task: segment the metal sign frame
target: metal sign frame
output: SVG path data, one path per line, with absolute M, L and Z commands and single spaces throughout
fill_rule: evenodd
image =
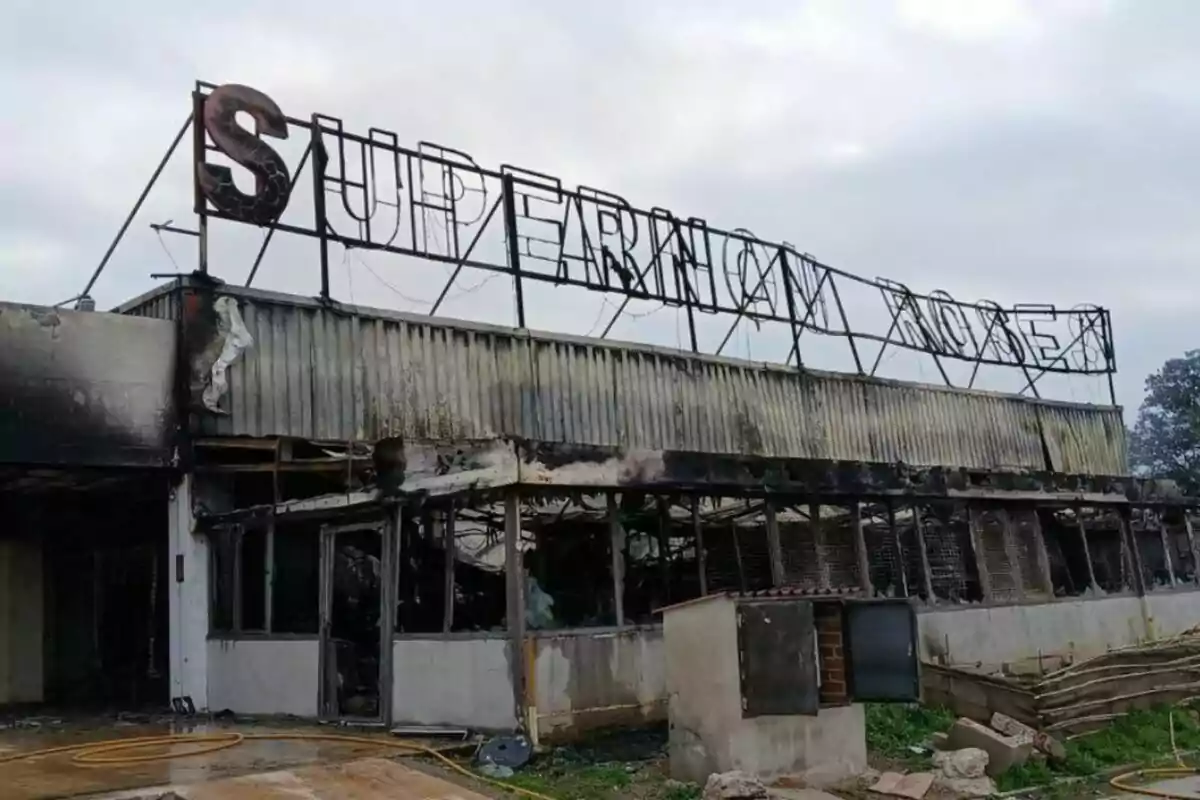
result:
M 801 340 L 806 331 L 843 341 L 859 375 L 875 375 L 890 348 L 927 354 L 948 386 L 953 384 L 943 363 L 949 360 L 971 363 L 970 387 L 984 364 L 1021 370 L 1032 395 L 1044 374 L 1107 375 L 1111 395 L 1116 364 L 1109 310 L 1091 305 L 1016 304 L 1004 307 L 992 301 L 963 302 L 938 289 L 923 295 L 894 280 L 866 278 L 826 265 L 787 242 L 766 241 L 743 229 L 726 230 L 663 208 L 638 209 L 617 194 L 585 186 L 570 188 L 557 177 L 511 165 L 485 169 L 464 151 L 427 142 L 407 148 L 395 132 L 373 127 L 364 135 L 347 131 L 341 119 L 318 113 L 304 119 L 288 116 L 266 94 L 244 85 L 196 82 L 191 112 L 152 179 L 153 183 L 190 128 L 195 177 L 193 209 L 199 219 L 198 229 L 155 228 L 199 237 L 199 271 L 207 271 L 207 235 L 211 219 L 261 226 L 267 231 L 247 281 L 249 286 L 276 232 L 307 237 L 317 241 L 322 299 L 330 301 L 330 244 L 451 264 L 454 268 L 429 312 L 435 315 L 464 268 L 510 276 L 518 327 L 525 328 L 524 284 L 532 281 L 605 293 L 621 299 L 600 337 L 606 336 L 635 299 L 685 311 L 691 350 L 701 352 L 695 324 L 699 315 L 721 316 L 731 323 L 715 352 L 720 354 L 740 324 L 785 326 L 791 341 L 787 362 L 803 367 Z M 281 220 L 296 190 L 307 184 L 314 205 L 311 223 Z M 269 142 L 301 136 L 308 144 L 293 170 Z M 256 175 L 255 193 L 244 193 L 233 184 L 229 160 Z M 848 288 L 866 289 L 875 307 L 850 309 L 842 297 Z M 83 293 L 89 291 L 148 192 L 149 184 Z M 242 111 L 255 119 L 254 131 L 240 127 L 236 117 Z M 875 323 L 874 328 L 853 323 L 862 314 Z

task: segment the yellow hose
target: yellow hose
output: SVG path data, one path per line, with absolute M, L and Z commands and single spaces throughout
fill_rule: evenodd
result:
M 484 777 L 462 766 L 437 749 L 416 743 L 372 737 L 329 734 L 243 734 L 235 732 L 212 734 L 179 734 L 110 740 L 63 746 L 0 756 L 0 764 L 69 753 L 74 753 L 71 761 L 82 766 L 94 766 L 141 763 L 182 758 L 211 753 L 233 747 L 248 740 L 299 741 L 320 741 L 380 746 L 432 757 L 456 772 L 477 781 L 536 800 L 556 800 L 549 796 L 505 782 Z M 154 747 L 169 747 L 181 744 L 199 744 L 199 748 L 183 753 L 168 752 L 137 756 L 121 756 L 112 754 Z
M 1126 781 L 1138 778 L 1157 778 L 1180 777 L 1198 774 L 1196 769 L 1181 766 L 1179 767 L 1139 770 L 1122 774 L 1111 779 L 1110 785 L 1119 790 L 1131 793 L 1178 800 L 1197 800 L 1197 795 L 1182 794 L 1149 787 L 1130 784 Z
M 1182 794 L 1149 787 L 1130 784 L 1128 780 L 1137 779 L 1179 777 L 1197 774 L 1197 770 L 1184 765 L 1176 744 L 1173 720 L 1173 710 L 1168 716 L 1171 745 L 1177 766 L 1166 768 L 1148 768 L 1125 773 L 1114 777 L 1110 781 L 1110 785 L 1119 790 L 1131 793 L 1177 800 L 1197 800 L 1197 795 Z

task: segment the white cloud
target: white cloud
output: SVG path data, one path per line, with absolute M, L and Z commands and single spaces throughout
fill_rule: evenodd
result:
M 621 193 L 639 206 L 670 205 L 680 213 L 790 241 L 851 272 L 897 277 L 918 288 L 944 287 L 959 297 L 1108 303 L 1114 311 L 1125 403 L 1137 404 L 1142 376 L 1171 353 L 1190 347 L 1187 292 L 1175 291 L 1200 257 L 1191 232 L 1200 210 L 1195 142 L 1200 140 L 1200 101 L 1193 91 L 1200 8 L 1190 3 L 1082 0 L 812 0 L 803 3 L 613 2 L 604 5 L 525 2 L 433 4 L 352 0 L 333 5 L 301 0 L 283 10 L 222 0 L 194 9 L 133 0 L 114 6 L 77 6 L 68 17 L 48 4 L 14 3 L 0 10 L 0 87 L 7 105 L 0 127 L 0 295 L 49 303 L 78 291 L 185 114 L 193 80 L 236 81 L 262 88 L 298 117 L 319 111 L 342 117 L 351 128 L 386 127 L 410 144 L 426 139 L 467 150 L 485 164 L 514 163 Z M 102 305 L 146 289 L 148 272 L 191 268 L 194 242 L 167 237 L 174 266 L 145 222 L 190 219 L 189 169 L 185 160 L 171 167 L 97 289 Z M 312 249 L 279 236 L 262 271 L 262 280 L 283 290 L 315 292 Z M 537 291 L 539 323 L 585 331 L 601 310 L 599 298 Z M 444 273 L 372 256 L 365 261 L 407 297 L 435 294 Z M 214 243 L 213 270 L 239 280 L 248 268 L 260 234 L 242 229 Z M 373 302 L 412 308 L 359 264 L 336 253 L 338 291 L 370 292 Z M 669 310 L 627 323 L 621 335 L 677 340 L 679 322 Z M 489 315 L 502 293 L 495 282 L 452 303 L 452 313 Z

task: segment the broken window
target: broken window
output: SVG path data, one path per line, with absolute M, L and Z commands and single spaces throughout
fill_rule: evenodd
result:
M 728 502 L 720 505 L 708 516 L 704 534 L 705 557 L 708 590 L 712 592 L 727 591 L 757 591 L 772 588 L 772 579 L 770 550 L 761 504 Z
M 430 633 L 443 632 L 447 601 L 445 576 L 446 552 L 444 532 L 446 518 L 444 512 L 429 509 L 418 511 L 406 510 L 402 513 L 398 537 L 399 561 L 396 578 L 397 582 L 395 631 L 406 633 Z
M 599 627 L 617 624 L 612 571 L 612 537 L 606 496 L 597 495 L 579 497 L 551 496 L 536 505 L 527 518 L 526 527 L 531 536 L 529 548 L 524 553 L 527 578 L 527 605 L 536 601 L 545 607 L 539 628 Z M 535 619 L 531 613 L 526 622 L 533 625 Z
M 1132 567 L 1122 531 L 1121 520 L 1115 512 L 1103 512 L 1098 509 L 1085 507 L 1077 510 L 1086 533 L 1093 571 L 1097 584 L 1103 592 L 1112 593 L 1127 591 L 1133 588 Z
M 299 523 L 276 520 L 274 534 L 271 603 L 271 632 L 290 634 L 318 634 L 319 628 L 320 527 L 318 523 Z
M 1132 512 L 1130 523 L 1134 540 L 1141 563 L 1144 582 L 1147 590 L 1172 585 L 1172 568 L 1167 550 L 1164 546 L 1163 535 L 1156 513 L 1145 509 Z
M 293 523 L 282 521 L 274 524 L 249 526 L 233 525 L 214 528 L 209 534 L 210 572 L 211 630 L 215 633 L 237 634 L 246 633 L 316 634 L 318 630 L 319 582 L 319 526 L 314 523 Z
M 982 561 L 988 573 L 992 601 L 1013 602 L 1021 599 L 1021 586 L 1016 573 L 1018 567 L 1015 553 L 1010 554 L 1011 546 L 1008 533 L 1007 516 L 1003 509 L 985 508 L 973 508 L 976 529 L 982 552 Z
M 895 535 L 887 506 L 883 504 L 864 504 L 862 508 L 862 523 L 864 540 L 867 552 L 872 585 L 876 595 L 884 597 L 907 597 L 910 593 L 899 543 Z
M 502 502 L 442 509 L 440 521 L 441 537 L 451 536 L 453 565 L 452 604 L 449 610 L 449 631 L 456 632 L 501 631 L 506 629 L 507 604 L 505 562 L 504 511 Z M 431 568 L 444 584 L 446 564 L 445 541 L 435 542 L 436 554 Z M 446 627 L 443 621 L 440 631 Z
M 780 546 L 784 580 L 787 585 L 816 590 L 822 586 L 823 578 L 818 550 L 816 525 L 824 524 L 824 520 L 813 521 L 811 507 L 781 506 L 776 513 L 780 536 Z
M 1054 510 L 1045 509 L 1039 512 L 1039 518 L 1046 549 L 1052 585 L 1056 596 L 1076 596 L 1087 592 L 1091 585 L 1091 570 L 1089 566 L 1089 555 L 1076 511 L 1070 509 Z
M 239 571 L 240 581 L 238 585 L 240 630 L 247 632 L 262 632 L 266 630 L 266 586 L 268 578 L 267 550 L 268 530 L 264 525 L 243 529 L 239 549 Z
M 855 544 L 854 520 L 851 508 L 843 506 L 833 506 L 823 505 L 819 507 L 817 523 L 820 536 L 819 543 L 821 561 L 826 570 L 829 586 L 837 588 L 856 587 L 861 584 L 858 559 Z
M 980 581 L 972 547 L 968 508 L 964 504 L 936 503 L 918 505 L 930 570 L 933 591 L 937 600 L 952 602 L 980 602 L 983 598 Z
M 1023 597 L 1032 598 L 1046 598 L 1050 597 L 1047 559 L 1038 516 L 1034 508 L 1026 507 L 1015 507 L 1006 510 L 1009 519 L 1008 534 L 1012 539 L 1021 578 L 1021 589 Z
M 924 601 L 929 600 L 926 588 L 923 560 L 917 534 L 916 513 L 915 507 L 909 504 L 893 504 L 891 512 L 895 538 L 899 548 L 901 561 L 909 596 L 916 597 Z
M 210 570 L 210 630 L 214 632 L 229 632 L 235 629 L 237 542 L 240 531 L 239 526 L 221 526 L 211 531 L 208 537 Z

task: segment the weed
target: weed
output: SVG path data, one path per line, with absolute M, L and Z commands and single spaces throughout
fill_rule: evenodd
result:
M 865 709 L 867 745 L 870 752 L 874 755 L 915 768 L 928 766 L 930 760 L 929 743 L 933 734 L 946 731 L 956 721 L 953 713 L 945 709 L 912 705 L 886 704 L 867 704 Z M 913 752 L 913 747 L 920 748 L 921 752 Z

